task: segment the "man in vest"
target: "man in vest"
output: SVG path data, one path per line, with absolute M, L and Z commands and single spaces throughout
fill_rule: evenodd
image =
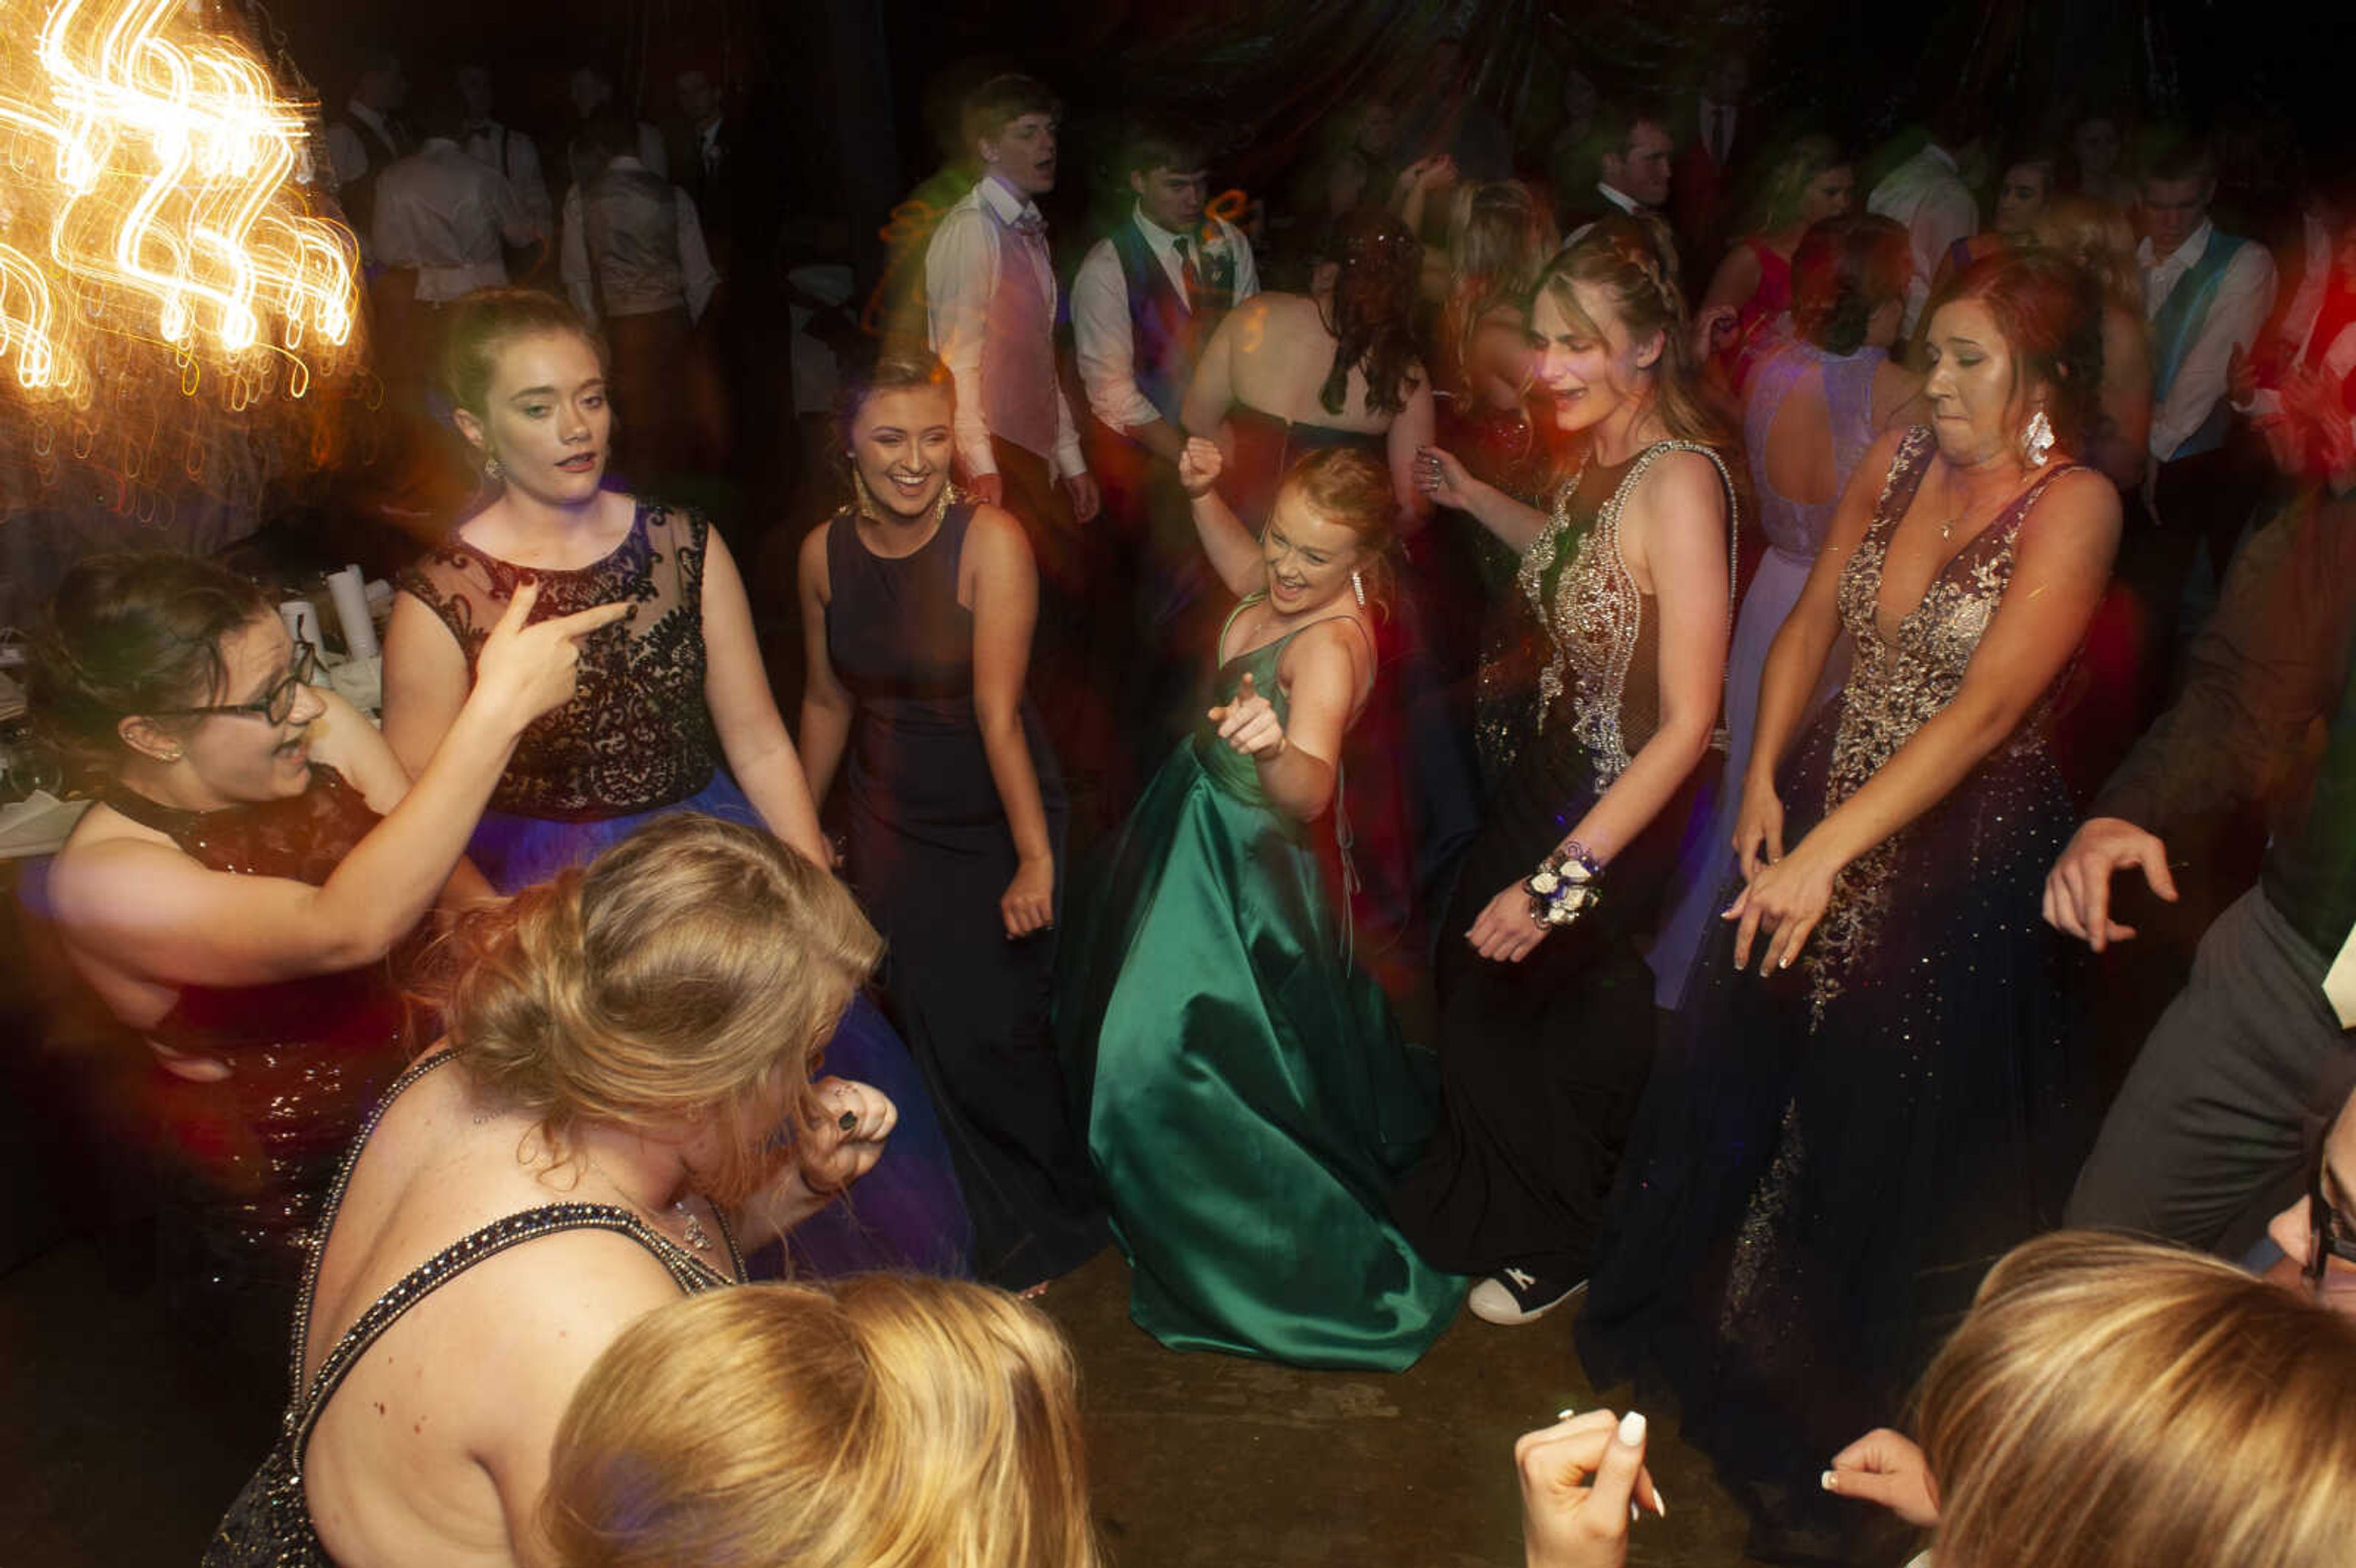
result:
M 2227 397 L 2231 363 L 2251 348 L 2273 308 L 2276 283 L 2276 264 L 2265 245 L 2218 231 L 2208 214 L 2215 191 L 2214 164 L 2204 145 L 2189 141 L 2161 152 L 2144 172 L 2141 208 L 2147 232 L 2137 252 L 2153 344 L 2154 382 L 2150 436 L 2152 511 L 2169 545 L 2167 571 L 2153 584 L 2158 594 L 2180 593 L 2197 546 L 2207 539 L 2213 581 L 2221 581 L 2260 485 L 2226 443 L 2235 417 Z M 2164 621 L 2173 619 L 2175 601 L 2151 606 Z
M 469 155 L 505 176 L 541 239 L 553 240 L 554 212 L 536 145 L 530 137 L 499 123 L 493 115 L 494 95 L 491 74 L 484 65 L 470 63 L 457 67 L 452 80 L 466 117 L 459 144 Z
M 1101 803 L 1088 795 L 1108 758 L 1110 712 L 1096 695 L 1103 673 L 1090 648 L 1105 619 L 1095 549 L 1081 530 L 1099 510 L 1099 493 L 1083 455 L 1077 428 L 1059 379 L 1055 341 L 1058 288 L 1038 198 L 1052 192 L 1055 181 L 1061 103 L 1044 84 L 1017 73 L 987 80 L 967 98 L 962 116 L 966 140 L 980 160 L 980 178 L 940 219 L 926 246 L 925 281 L 928 336 L 955 382 L 955 443 L 964 484 L 978 499 L 1007 508 L 1024 528 L 1039 568 L 1041 596 L 1031 664 L 1032 686 L 1059 756 L 1070 771 L 1076 823 L 1087 821 Z
M 341 208 L 359 241 L 364 260 L 374 262 L 371 247 L 376 176 L 413 149 L 413 139 L 399 112 L 407 97 L 409 85 L 400 59 L 389 49 L 364 52 L 358 79 L 343 116 L 326 127 L 326 144 Z
M 1226 220 L 1206 213 L 1209 162 L 1203 140 L 1181 127 L 1147 123 L 1131 129 L 1121 168 L 1134 199 L 1130 213 L 1088 251 L 1072 283 L 1072 315 L 1080 375 L 1090 408 L 1091 466 L 1102 477 L 1108 518 L 1130 558 L 1136 586 L 1134 626 L 1140 643 L 1122 710 L 1141 772 L 1158 763 L 1172 733 L 1199 661 L 1208 649 L 1218 606 L 1174 467 L 1186 437 L 1178 414 L 1199 353 L 1231 306 L 1259 290 L 1255 261 L 1248 239 Z

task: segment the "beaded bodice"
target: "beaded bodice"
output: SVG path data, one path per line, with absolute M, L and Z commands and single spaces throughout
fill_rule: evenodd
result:
M 468 1233 L 419 1264 L 368 1307 L 326 1353 L 306 1387 L 301 1375 L 324 1245 L 315 1249 L 297 1303 L 290 1346 L 290 1387 L 295 1391 L 283 1417 L 280 1439 L 230 1509 L 201 1560 L 207 1568 L 334 1568 L 309 1514 L 302 1472 L 310 1435 L 344 1379 L 370 1347 L 420 1300 L 476 1264 L 521 1243 L 562 1231 L 597 1228 L 627 1235 L 652 1254 L 684 1295 L 743 1282 L 744 1263 L 724 1218 L 719 1223 L 728 1268 L 725 1273 L 666 1235 L 631 1210 L 610 1204 L 571 1202 L 541 1206 L 503 1217 Z M 444 1051 L 417 1062 L 397 1080 L 353 1147 L 326 1205 L 320 1234 L 329 1235 L 352 1174 L 378 1124 L 397 1096 L 424 1075 L 455 1059 Z
M 721 754 L 704 696 L 706 657 L 701 601 L 709 527 L 701 515 L 639 499 L 629 532 L 606 558 L 574 571 L 521 567 L 479 550 L 455 531 L 400 578 L 400 585 L 434 611 L 455 637 L 472 675 L 481 649 L 521 581 L 535 578 L 542 592 L 530 618 L 536 622 L 616 602 L 634 605 L 626 619 L 582 638 L 578 684 L 573 699 L 529 725 L 489 803 L 497 810 L 558 821 L 596 820 L 650 810 L 685 799 L 708 784 Z
M 2042 475 L 1936 572 L 1917 604 L 1892 626 L 1885 624 L 1880 602 L 1883 572 L 1891 538 L 1913 501 L 1937 448 L 1932 430 L 1917 426 L 1901 441 L 1867 531 L 1844 567 L 1837 592 L 1842 624 L 1855 645 L 1855 659 L 1843 694 L 1823 795 L 1827 815 L 1864 785 L 1927 721 L 1952 702 L 2013 575 L 2019 530 L 2052 481 L 2078 465 L 2060 464 Z M 1896 842 L 1908 827 L 1852 862 L 1836 880 L 1834 900 L 1817 933 L 1811 993 L 1818 1017 L 1867 948 L 1888 898 Z M 2051 689 L 1992 755 L 1994 761 L 2042 746 Z
M 1577 477 L 1559 493 L 1550 519 L 1525 554 L 1516 575 L 1517 586 L 1547 639 L 1547 653 L 1537 677 L 1537 727 L 1542 735 L 1552 726 L 1566 725 L 1589 756 L 1598 795 L 1617 780 L 1658 724 L 1657 670 L 1642 654 L 1657 648 L 1656 617 L 1625 562 L 1619 536 L 1625 507 L 1653 464 L 1670 452 L 1700 453 L 1717 468 L 1730 501 L 1730 583 L 1732 571 L 1732 540 L 1739 525 L 1735 487 L 1719 454 L 1707 444 L 1671 440 L 1654 443 L 1633 459 L 1601 507 L 1584 518 L 1572 504 L 1580 485 Z

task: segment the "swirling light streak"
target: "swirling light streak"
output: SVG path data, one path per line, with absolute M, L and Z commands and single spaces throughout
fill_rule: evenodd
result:
M 182 391 L 193 393 L 208 367 L 222 375 L 240 408 L 273 386 L 298 399 L 320 371 L 343 367 L 357 321 L 357 248 L 348 228 L 316 213 L 293 177 L 305 158 L 311 107 L 284 97 L 243 40 L 208 27 L 186 0 L 0 0 L 0 151 L 11 177 L 0 197 L 0 357 L 23 392 L 88 407 L 98 379 L 122 369 L 102 337 L 147 341 Z M 284 377 L 264 368 L 273 357 L 291 361 Z

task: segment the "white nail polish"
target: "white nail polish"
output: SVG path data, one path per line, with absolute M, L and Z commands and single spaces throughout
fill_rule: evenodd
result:
M 1823 1489 L 1828 1492 L 1837 1491 L 1837 1477 L 1835 1470 L 1827 1469 L 1821 1473 L 1820 1485 Z
M 1640 1509 L 1635 1502 L 1632 1501 L 1629 1506 L 1630 1520 L 1632 1524 L 1637 1522 L 1641 1517 Z
M 1574 1408 L 1567 1407 L 1557 1412 L 1555 1419 L 1559 1422 L 1572 1419 L 1576 1413 Z
M 1658 1517 L 1665 1521 L 1667 1516 L 1665 1495 L 1656 1482 L 1654 1487 L 1655 1494 L 1655 1504 Z
M 1632 1446 L 1641 1445 L 1644 1442 L 1647 1429 L 1646 1418 L 1640 1413 L 1632 1410 L 1623 1416 L 1617 1429 L 1617 1438 L 1622 1444 Z

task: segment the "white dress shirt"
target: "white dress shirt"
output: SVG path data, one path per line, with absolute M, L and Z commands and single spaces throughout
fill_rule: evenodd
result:
M 1039 213 L 1036 205 L 994 176 L 987 176 L 944 214 L 929 240 L 925 263 L 928 337 L 951 374 L 956 390 L 955 438 L 958 457 L 969 478 L 997 473 L 980 383 L 984 330 L 1001 262 L 1000 228 L 981 208 L 984 201 L 1005 224 Z M 1050 460 L 1051 475 L 1059 479 L 1087 472 L 1071 411 L 1058 384 L 1055 450 Z M 1028 263 L 1033 267 L 1051 320 L 1059 294 L 1044 245 L 1023 247 Z M 1052 338 L 1042 348 L 1053 355 Z
M 327 127 L 327 145 L 333 172 L 339 186 L 365 177 L 375 161 L 371 155 L 370 144 L 348 121 L 359 121 L 381 138 L 380 145 L 395 142 L 387 121 L 377 111 L 355 100 L 346 104 L 347 120 L 339 120 Z
M 1146 425 L 1163 416 L 1137 383 L 1132 319 L 1122 262 L 1110 237 L 1098 241 L 1086 255 L 1073 280 L 1071 308 L 1079 373 L 1091 409 L 1105 424 L 1120 432 Z M 1206 213 L 1205 227 L 1213 226 L 1235 261 L 1233 301 L 1237 304 L 1259 291 L 1255 261 L 1248 240 L 1230 223 Z M 1183 264 L 1174 247 L 1179 236 L 1149 220 L 1140 209 L 1130 218 L 1162 266 L 1182 303 L 1185 301 Z M 1196 259 L 1198 278 L 1205 271 L 1198 252 Z
M 1908 287 L 1901 336 L 1911 336 L 1916 328 L 1940 263 L 1956 241 L 1977 234 L 1980 225 L 1976 200 L 1960 177 L 1955 158 L 1933 143 L 1896 166 L 1871 190 L 1866 210 L 1896 220 L 1908 229 L 1914 271 Z
M 583 189 L 578 184 L 563 198 L 560 270 L 573 304 L 594 326 L 602 315 L 620 316 L 651 314 L 683 304 L 691 321 L 699 319 L 719 283 L 691 198 L 646 168 L 639 160 L 626 155 L 612 159 L 605 175 L 590 184 L 600 230 L 593 240 L 585 217 Z
M 2166 399 L 2153 408 L 2148 448 L 2156 460 L 2164 462 L 2209 419 L 2218 400 L 2225 395 L 2229 364 L 2235 348 L 2247 352 L 2272 308 L 2277 281 L 2273 258 L 2265 245 L 2250 240 L 2242 245 L 2220 278 L 2208 310 L 2182 359 Z M 2213 223 L 2206 219 L 2166 260 L 2156 259 L 2148 237 L 2138 243 L 2137 261 L 2142 270 L 2147 321 L 2156 317 L 2176 283 L 2202 258 L 2215 234 Z
M 463 144 L 465 152 L 506 177 L 542 238 L 552 232 L 553 210 L 535 144 L 530 137 L 518 133 L 496 121 L 485 121 L 469 127 Z
M 1719 103 L 1704 96 L 1698 101 L 1699 118 L 1697 138 L 1713 163 L 1722 167 L 1726 165 L 1732 144 L 1740 111 L 1736 105 Z
M 416 299 L 427 303 L 447 303 L 480 288 L 498 288 L 509 283 L 502 245 L 527 246 L 538 236 L 535 227 L 506 178 L 464 153 L 451 138 L 429 137 L 417 153 L 393 163 L 378 176 L 371 235 L 373 257 L 382 267 L 416 270 Z

